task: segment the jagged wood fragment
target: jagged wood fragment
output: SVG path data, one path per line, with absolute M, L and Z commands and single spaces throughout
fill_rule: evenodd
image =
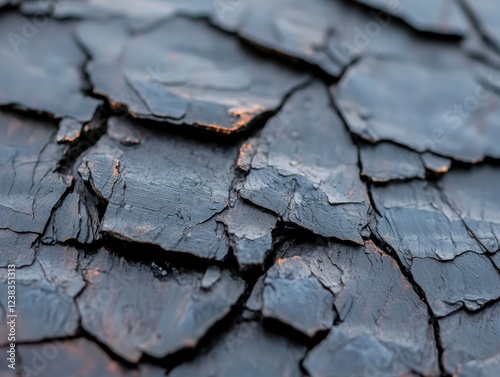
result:
M 439 183 L 449 203 L 459 215 L 473 236 L 488 252 L 493 253 L 500 250 L 500 192 L 498 188 L 500 185 L 500 170 L 499 166 L 483 165 L 473 169 L 459 170 L 453 171 L 453 174 L 446 175 Z
M 167 22 L 147 32 L 134 36 L 130 35 L 116 22 L 112 24 L 85 24 L 79 30 L 79 38 L 93 57 L 86 68 L 93 85 L 94 92 L 105 96 L 115 105 L 123 104 L 134 117 L 197 127 L 225 134 L 236 132 L 247 127 L 255 120 L 277 109 L 290 92 L 304 83 L 309 76 L 255 54 L 241 45 L 238 40 L 201 22 L 179 18 Z M 107 50 L 104 45 L 108 39 L 116 42 L 113 48 Z M 102 33 L 110 34 L 102 39 Z
M 2 54 L 0 61 L 0 105 L 15 105 L 21 108 L 49 114 L 56 118 L 63 118 L 68 117 L 80 121 L 87 121 L 91 119 L 100 101 L 83 94 L 84 81 L 81 69 L 86 60 L 85 56 L 72 36 L 74 24 L 70 23 L 58 23 L 46 17 L 37 18 L 38 27 L 28 19 L 12 12 L 4 12 L 0 17 L 0 34 L 4 36 L 0 43 Z
M 371 188 L 374 203 L 381 215 L 373 229 L 384 242 L 394 249 L 405 266 L 410 270 L 416 281 L 424 291 L 435 316 L 445 316 L 464 306 L 472 310 L 478 310 L 486 304 L 500 297 L 500 275 L 485 253 L 484 242 L 479 242 L 480 238 L 473 234 L 474 230 L 485 240 L 494 241 L 498 214 L 495 210 L 499 202 L 495 199 L 498 195 L 494 186 L 483 184 L 494 176 L 494 172 L 487 168 L 478 169 L 476 179 L 464 179 L 462 171 L 453 171 L 447 174 L 439 184 L 442 188 L 426 182 L 411 182 Z M 477 212 L 465 212 L 471 208 L 477 209 Z M 456 211 L 460 204 L 464 213 Z M 466 224 L 471 221 L 475 229 Z
M 421 156 L 426 169 L 432 172 L 442 174 L 448 172 L 452 164 L 452 160 L 447 158 L 441 157 L 429 152 L 425 152 Z
M 262 266 L 268 253 L 272 248 L 273 241 L 272 232 L 276 225 L 277 220 L 276 216 L 265 212 L 245 202 L 240 200 L 226 211 L 218 216 L 218 220 L 225 224 L 234 254 L 241 268 L 246 269 L 255 266 Z
M 500 158 L 500 148 L 496 141 L 500 136 L 500 129 L 497 125 L 500 118 L 500 97 L 490 91 L 481 84 L 480 75 L 481 69 L 466 60 L 455 52 L 455 54 L 438 53 L 435 61 L 423 63 L 410 60 L 364 58 L 349 69 L 342 79 L 338 87 L 331 89 L 336 102 L 351 131 L 364 139 L 375 142 L 382 140 L 392 141 L 420 152 L 432 152 L 455 159 L 472 163 L 480 161 L 487 157 Z
M 56 128 L 51 123 L 27 118 L 16 114 L 0 111 L 0 174 L 2 178 L 0 182 L 0 228 L 20 232 L 42 233 L 54 209 L 70 185 L 72 178 L 56 173 L 57 164 L 63 153 L 62 146 L 58 146 L 55 141 Z
M 242 280 L 233 276 L 226 270 L 221 271 L 220 279 L 209 286 L 203 284 L 203 273 L 175 271 L 159 279 L 155 277 L 151 267 L 126 261 L 111 254 L 103 256 L 107 252 L 102 250 L 95 260 L 82 263 L 87 287 L 77 299 L 78 307 L 81 314 L 83 328 L 94 336 L 121 357 L 135 363 L 145 354 L 158 358 L 162 358 L 178 351 L 195 347 L 199 341 L 213 325 L 224 318 L 243 293 L 245 285 Z
M 394 17 L 398 17 L 417 30 L 424 32 L 455 36 L 464 36 L 467 32 L 469 27 L 467 18 L 457 1 L 453 0 L 400 1 L 386 0 L 355 0 L 361 3 L 380 10 Z
M 374 145 L 362 145 L 360 149 L 360 155 L 362 167 L 362 174 L 375 182 L 387 182 L 391 180 L 401 180 L 415 178 L 425 178 L 425 167 L 419 154 L 415 152 L 391 143 L 382 142 Z
M 224 147 L 209 143 L 201 144 L 180 137 L 147 130 L 134 126 L 142 135 L 141 144 L 131 147 L 125 146 L 107 136 L 103 136 L 83 161 L 79 171 L 84 180 L 89 183 L 96 195 L 109 202 L 102 222 L 101 231 L 123 239 L 157 245 L 168 251 L 175 251 L 193 254 L 200 257 L 221 260 L 228 253 L 229 243 L 223 225 L 214 218 L 227 207 L 229 202 L 229 193 L 234 173 L 234 163 L 237 151 L 235 147 Z
M 321 84 L 317 83 L 292 95 L 278 115 L 271 119 L 259 135 L 250 141 L 255 151 L 252 159 L 250 171 L 240 192 L 242 197 L 259 206 L 278 214 L 284 220 L 298 225 L 320 235 L 361 243 L 362 239 L 360 232 L 367 222 L 368 202 L 366 188 L 360 180 L 357 152 L 349 134 L 330 104 L 327 92 Z
M 62 337 L 74 335 L 79 327 L 80 315 L 76 305 L 75 298 L 81 291 L 85 285 L 82 275 L 77 270 L 79 253 L 76 249 L 58 246 L 51 247 L 47 246 L 41 246 L 37 253 L 35 262 L 31 266 L 16 269 L 16 301 L 15 312 L 19 325 L 16 329 L 16 342 L 34 342 L 46 339 Z M 6 324 L 7 304 L 7 295 L 0 298 L 1 313 L 0 317 Z M 0 283 L 3 291 L 7 292 L 7 269 L 0 269 Z M 1 326 L 0 331 L 1 338 L 0 344 L 7 344 L 7 326 Z
M 443 351 L 443 361 L 446 372 L 451 374 L 456 373 L 461 377 L 466 376 L 481 376 L 481 372 L 486 377 L 493 376 L 496 374 L 488 374 L 488 370 L 494 370 L 495 365 L 498 366 L 498 361 L 500 357 L 500 302 L 492 305 L 477 313 L 472 314 L 462 310 L 440 320 L 439 321 Z M 473 368 L 474 374 L 467 372 L 468 368 Z M 463 374 L 459 374 L 463 368 Z
M 317 332 L 327 330 L 332 326 L 336 316 L 333 305 L 334 297 L 331 291 L 324 288 L 305 262 L 299 257 L 279 260 L 267 273 L 264 282 L 262 302 L 262 312 L 265 317 L 276 319 L 292 327 L 310 337 L 314 336 Z
M 427 375 L 437 374 L 437 352 L 433 332 L 430 325 L 426 307 L 398 268 L 394 260 L 369 243 L 364 247 L 347 246 L 330 242 L 298 244 L 285 243 L 283 253 L 293 255 L 309 267 L 309 271 L 335 296 L 334 304 L 339 316 L 339 324 L 332 327 L 327 338 L 309 352 L 304 362 L 304 367 L 312 377 L 325 376 L 348 376 L 360 374 L 367 368 L 379 367 L 378 372 L 383 375 L 396 376 L 415 371 Z M 281 308 L 279 319 L 283 321 L 289 315 L 307 314 L 305 308 L 294 314 L 301 305 L 307 305 L 307 301 L 301 302 L 304 297 L 300 292 L 300 286 L 290 285 L 287 298 L 289 305 Z M 271 291 L 273 287 L 273 279 L 267 277 L 265 282 L 271 286 L 264 288 L 264 297 L 262 307 L 265 315 L 270 302 L 266 300 L 266 288 Z M 288 263 L 279 260 L 279 269 L 285 269 Z M 303 317 L 301 321 L 306 323 L 312 319 Z M 289 279 L 296 279 L 293 273 L 289 273 Z M 319 310 L 316 306 L 310 310 Z

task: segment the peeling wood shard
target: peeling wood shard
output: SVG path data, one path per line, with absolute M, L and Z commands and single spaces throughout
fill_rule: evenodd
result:
M 373 188 L 372 192 L 375 205 L 382 217 L 377 220 L 376 233 L 393 248 L 425 293 L 433 312 L 438 316 L 445 316 L 464 306 L 470 310 L 478 310 L 488 303 L 500 297 L 500 275 L 494 265 L 484 253 L 492 253 L 498 250 L 499 199 L 496 187 L 491 180 L 499 176 L 497 170 L 486 166 L 467 173 L 467 179 L 462 171 L 452 171 L 443 178 L 438 187 L 424 182 L 412 182 L 381 188 Z
M 253 266 L 259 266 L 263 265 L 266 257 L 271 250 L 273 245 L 272 231 L 276 227 L 277 219 L 276 217 L 242 201 L 239 201 L 216 218 L 226 226 L 229 239 L 236 258 L 239 264 L 242 269 L 247 269 Z
M 12 264 L 19 268 L 27 266 L 32 264 L 35 258 L 35 249 L 31 247 L 38 237 L 38 234 L 26 233 L 19 234 L 7 229 L 0 229 L 0 268 L 7 268 L 7 266 Z
M 406 146 L 419 152 L 431 152 L 466 162 L 478 162 L 486 157 L 500 158 L 500 148 L 496 142 L 500 137 L 500 97 L 488 91 L 473 74 L 476 69 L 472 63 L 466 63 L 457 55 L 458 63 L 451 60 L 453 55 L 441 54 L 433 63 L 417 64 L 413 61 L 392 60 L 367 58 L 363 59 L 348 70 L 338 87 L 332 89 L 335 100 L 351 131 L 364 139 L 375 142 L 382 140 L 392 141 Z
M 29 266 L 16 269 L 16 312 L 19 325 L 16 332 L 16 341 L 20 343 L 25 342 L 34 342 L 46 339 L 70 336 L 75 334 L 79 326 L 80 316 L 74 299 L 85 286 L 82 276 L 77 270 L 78 260 L 78 250 L 59 246 L 53 247 L 42 246 L 38 252 L 34 263 Z M 7 295 L 0 298 L 0 317 L 5 324 L 7 311 Z M 7 292 L 7 269 L 0 269 L 0 285 L 3 291 Z M 5 345 L 7 341 L 7 326 L 0 327 L 1 345 Z
M 294 223 L 319 235 L 362 243 L 360 232 L 367 222 L 368 199 L 365 187 L 360 180 L 356 148 L 340 119 L 331 107 L 326 89 L 321 84 L 315 84 L 294 94 L 277 116 L 271 119 L 259 135 L 251 142 L 255 150 L 249 174 L 240 192 L 244 198 L 281 216 L 283 220 Z
M 339 76 L 346 62 L 345 56 L 339 59 L 330 52 L 331 35 L 335 35 L 343 29 L 339 25 L 343 16 L 346 12 L 345 8 L 340 2 L 324 0 L 311 0 L 306 3 L 299 0 L 278 1 L 258 0 L 238 1 L 232 6 L 224 6 L 225 0 L 216 0 L 216 8 L 220 4 L 219 11 L 214 12 L 212 19 L 215 24 L 223 28 L 237 33 L 252 44 L 293 59 L 298 59 L 312 65 L 318 66 L 329 75 Z
M 150 267 L 127 262 L 110 254 L 104 261 L 99 256 L 95 262 L 91 260 L 82 270 L 88 286 L 77 299 L 78 307 L 82 317 L 82 327 L 110 348 L 118 355 L 131 362 L 137 362 L 144 353 L 157 358 L 162 358 L 175 352 L 188 348 L 194 348 L 198 342 L 215 323 L 224 318 L 243 293 L 245 285 L 241 279 L 233 277 L 228 271 L 221 271 L 220 279 L 209 287 L 203 286 L 203 274 L 199 273 L 175 271 L 161 280 L 155 278 Z
M 191 361 L 182 364 L 169 373 L 168 377 L 189 377 L 193 376 L 206 377 L 216 376 L 221 377 L 248 376 L 275 377 L 303 377 L 299 367 L 300 361 L 304 356 L 306 350 L 304 346 L 298 345 L 291 340 L 281 337 L 263 329 L 257 322 L 243 322 L 235 325 L 214 345 L 204 354 Z
M 410 283 L 405 279 L 392 259 L 370 244 L 363 248 L 343 245 L 330 242 L 322 245 L 310 244 L 285 246 L 288 253 L 300 255 L 280 262 L 278 269 L 290 279 L 295 279 L 297 284 L 288 284 L 287 295 L 280 296 L 288 305 L 276 305 L 274 298 L 283 290 L 274 277 L 275 272 L 271 271 L 265 279 L 264 293 L 262 306 L 264 315 L 278 313 L 278 320 L 288 323 L 290 316 L 294 316 L 297 323 L 306 324 L 320 314 L 307 312 L 307 308 L 296 311 L 303 305 L 307 306 L 311 299 L 304 291 L 300 284 L 302 275 L 296 272 L 296 265 L 300 265 L 303 274 L 313 274 L 335 297 L 335 306 L 339 316 L 340 323 L 332 327 L 327 338 L 309 352 L 304 362 L 304 367 L 312 377 L 329 375 L 342 376 L 362 375 L 365 368 L 377 368 L 381 375 L 394 376 L 415 371 L 428 375 L 437 373 L 437 355 L 433 332 L 428 323 L 427 308 L 411 287 Z M 319 287 L 315 295 L 322 295 L 323 288 Z M 322 311 L 317 306 L 310 309 Z M 301 303 L 301 298 L 307 301 Z
M 303 84 L 308 76 L 264 58 L 246 49 L 235 39 L 203 23 L 184 19 L 173 19 L 144 34 L 129 36 L 118 24 L 104 25 L 85 24 L 79 31 L 80 40 L 93 56 L 87 69 L 93 85 L 94 92 L 106 96 L 112 103 L 125 105 L 134 117 L 204 128 L 208 130 L 225 134 L 236 132 L 247 127 L 255 120 L 278 108 L 288 93 Z M 111 49 L 107 49 L 104 44 L 107 38 L 117 44 Z M 112 33 L 103 40 L 102 33 Z
M 229 199 L 229 191 L 233 177 L 236 148 L 224 148 L 211 144 L 199 144 L 179 137 L 143 130 L 143 141 L 133 148 L 126 147 L 105 135 L 85 158 L 79 171 L 82 176 L 91 186 L 96 194 L 109 202 L 102 223 L 101 230 L 119 238 L 156 245 L 170 251 L 186 252 L 200 257 L 220 260 L 227 255 L 229 244 L 222 225 L 214 218 L 227 207 Z
M 97 376 L 120 377 L 159 377 L 164 376 L 164 370 L 156 366 L 142 365 L 135 369 L 130 369 L 123 366 L 117 361 L 112 359 L 97 345 L 91 341 L 84 338 L 64 341 L 55 341 L 32 345 L 20 345 L 18 349 L 20 358 L 20 369 L 24 376 L 35 375 L 43 377 L 54 376 L 68 373 L 68 375 L 83 377 Z
M 0 182 L 0 228 L 20 232 L 43 233 L 46 224 L 53 210 L 71 183 L 71 177 L 66 177 L 55 172 L 57 164 L 63 153 L 62 148 L 56 144 L 55 139 L 56 128 L 50 124 L 45 122 L 32 120 L 21 116 L 0 111 L 0 174 L 2 178 Z
M 275 318 L 310 337 L 314 336 L 318 331 L 327 330 L 331 327 L 336 316 L 333 307 L 334 295 L 323 287 L 318 279 L 310 269 L 306 262 L 298 257 L 283 260 L 279 260 L 267 273 L 264 281 L 263 300 L 263 315 L 268 318 Z
M 374 145 L 362 145 L 360 149 L 360 156 L 362 167 L 362 175 L 367 177 L 376 182 L 387 182 L 393 180 L 401 180 L 415 178 L 425 178 L 425 167 L 421 157 L 418 153 L 390 143 L 382 142 Z
M 468 21 L 465 15 L 460 8 L 458 1 L 450 0 L 402 1 L 404 2 L 389 0 L 355 0 L 361 3 L 380 10 L 392 16 L 398 17 L 417 30 L 425 32 L 448 35 L 462 36 L 466 34 L 468 29 Z
M 71 118 L 81 121 L 86 121 L 90 120 L 100 102 L 82 94 L 84 84 L 81 68 L 85 61 L 85 56 L 72 37 L 73 27 L 71 23 L 61 24 L 46 18 L 46 24 L 42 28 L 38 28 L 19 15 L 7 12 L 0 15 L 0 35 L 6 36 L 0 42 L 3 57 L 0 61 L 0 105 L 15 105 L 19 107 L 39 112 L 47 113 L 56 118 Z
M 464 311 L 460 311 L 439 321 L 441 332 L 442 345 L 444 350 L 443 359 L 445 370 L 449 373 L 455 373 L 460 377 L 485 376 L 483 377 L 495 376 L 498 372 L 498 366 L 500 362 L 500 304 L 498 302 L 478 313 L 471 314 Z
M 493 253 L 500 250 L 500 193 L 498 189 L 500 182 L 500 168 L 486 165 L 484 165 L 470 170 L 457 170 L 439 182 L 439 184 L 446 196 L 449 203 L 459 215 L 468 229 L 474 237 L 486 251 Z

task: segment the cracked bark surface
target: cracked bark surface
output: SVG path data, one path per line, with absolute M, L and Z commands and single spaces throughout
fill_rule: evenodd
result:
M 425 32 L 448 35 L 464 36 L 468 30 L 468 21 L 466 16 L 461 9 L 458 1 L 453 0 L 423 1 L 415 2 L 411 1 L 407 2 L 396 2 L 388 0 L 356 0 L 366 5 L 396 16 L 404 21 L 417 30 Z
M 0 352 L 8 355 L 9 271 L 16 265 L 16 370 L 11 369 L 5 357 L 0 358 L 0 376 L 99 376 L 152 377 L 162 376 L 431 377 L 497 377 L 500 366 L 500 151 L 497 140 L 500 136 L 500 49 L 497 5 L 487 1 L 458 0 L 391 2 L 383 0 L 209 0 L 148 0 L 140 4 L 113 0 L 32 1 L 0 0 L 0 205 Z

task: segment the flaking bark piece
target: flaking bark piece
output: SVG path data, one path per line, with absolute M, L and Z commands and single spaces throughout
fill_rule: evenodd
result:
M 144 353 L 160 359 L 181 350 L 194 348 L 198 342 L 214 324 L 223 319 L 236 303 L 244 291 L 245 283 L 226 270 L 221 271 L 221 277 L 209 287 L 203 285 L 204 273 L 175 271 L 163 276 L 161 280 L 156 278 L 150 266 L 128 262 L 112 254 L 101 255 L 107 251 L 100 251 L 95 261 L 82 261 L 83 271 L 87 286 L 83 293 L 77 298 L 78 307 L 81 314 L 83 328 L 118 355 L 131 362 L 137 362 Z
M 104 350 L 90 340 L 83 338 L 76 338 L 78 339 L 49 341 L 39 344 L 19 345 L 18 350 L 20 358 L 19 368 L 24 376 L 35 375 L 40 377 L 61 376 L 95 377 L 99 376 L 118 377 L 160 377 L 164 376 L 165 371 L 159 367 L 145 364 L 141 364 L 134 369 L 125 367 L 119 362 L 109 357 Z
M 327 330 L 332 326 L 336 316 L 333 303 L 334 297 L 332 292 L 323 287 L 306 262 L 299 257 L 294 257 L 287 259 L 281 259 L 267 272 L 264 283 L 262 302 L 262 312 L 265 317 L 276 319 L 290 326 L 311 338 L 315 336 L 317 332 Z
M 452 164 L 452 160 L 444 157 L 438 156 L 432 153 L 427 152 L 422 154 L 422 159 L 426 169 L 434 173 L 443 174 L 449 171 Z
M 68 118 L 64 118 L 66 119 L 62 119 L 59 125 L 59 129 L 56 136 L 56 141 L 59 143 L 72 143 L 78 140 L 82 132 L 83 125 L 81 122 Z
M 321 70 L 329 76 L 340 78 L 347 66 L 359 57 L 376 54 L 404 57 L 409 57 L 413 60 L 435 59 L 434 52 L 449 50 L 451 43 L 429 38 L 423 38 L 409 28 L 401 28 L 392 15 L 376 10 L 363 9 L 348 1 L 310 0 L 306 2 L 298 0 L 214 0 L 215 10 L 211 21 L 223 29 L 236 33 L 250 44 L 281 57 L 286 57 L 291 63 L 303 62 Z M 435 18 L 428 20 L 431 24 Z
M 239 265 L 243 269 L 247 269 L 254 266 L 263 266 L 265 259 L 272 248 L 273 242 L 272 231 L 276 228 L 277 217 L 239 199 L 235 204 L 229 208 L 216 218 L 226 226 L 230 242 Z
M 243 322 L 234 325 L 212 346 L 203 354 L 191 361 L 186 362 L 175 368 L 167 375 L 171 377 L 189 377 L 193 376 L 206 377 L 216 376 L 220 377 L 249 376 L 274 377 L 302 377 L 303 375 L 300 370 L 300 362 L 306 352 L 306 348 L 289 339 L 280 336 L 266 330 L 255 322 Z
M 443 346 L 443 363 L 446 371 L 451 374 L 456 373 L 459 377 L 480 376 L 488 377 L 496 375 L 500 357 L 500 302 L 492 305 L 477 313 L 472 313 L 462 310 L 447 317 L 439 320 L 442 348 Z M 496 371 L 489 375 L 488 371 Z M 470 374 L 471 368 L 474 374 Z
M 339 323 L 332 327 L 327 338 L 309 352 L 303 365 L 311 377 L 330 376 L 346 377 L 363 373 L 368 368 L 375 368 L 383 376 L 398 376 L 413 372 L 429 375 L 438 373 L 437 351 L 432 328 L 429 324 L 427 308 L 412 288 L 411 284 L 402 274 L 395 261 L 369 242 L 363 247 L 348 246 L 331 242 L 323 242 L 312 244 L 302 244 L 286 243 L 281 253 L 296 256 L 278 261 L 279 269 L 285 271 L 286 265 L 299 263 L 308 266 L 308 272 L 316 277 L 335 297 L 334 303 L 339 316 Z M 288 315 L 310 315 L 301 319 L 305 323 L 318 315 L 307 313 L 307 309 L 299 309 L 308 302 L 302 302 L 301 285 L 289 284 L 286 299 L 290 305 L 282 307 L 279 313 L 281 321 Z M 268 294 L 274 289 L 284 291 L 273 282 L 271 269 L 265 281 L 263 305 L 264 315 L 270 303 Z M 291 270 L 288 278 L 301 282 Z M 310 310 L 319 310 L 317 305 Z
M 500 136 L 500 129 L 498 125 L 500 118 L 500 97 L 490 92 L 480 83 L 478 67 L 458 56 L 456 63 L 450 59 L 452 55 L 436 54 L 436 61 L 424 63 L 407 60 L 366 58 L 360 61 L 349 69 L 337 87 L 332 89 L 334 98 L 351 131 L 366 140 L 374 142 L 385 140 L 400 144 L 419 152 L 433 152 L 442 156 L 470 163 L 481 161 L 486 157 L 500 158 L 500 147 L 496 141 Z M 444 60 L 440 61 L 440 55 L 445 55 Z
M 134 117 L 203 128 L 215 132 L 227 134 L 236 132 L 247 127 L 255 120 L 278 108 L 290 92 L 304 83 L 308 76 L 250 51 L 236 39 L 200 21 L 177 18 L 164 23 L 148 32 L 130 37 L 119 24 L 92 26 L 93 31 L 86 33 L 90 26 L 82 26 L 77 35 L 93 57 L 87 68 L 95 92 L 105 96 L 115 105 L 123 104 Z M 103 47 L 106 40 L 112 38 L 117 41 L 116 46 L 108 51 Z M 110 30 L 113 36 L 102 38 L 102 33 L 95 31 L 102 29 L 103 34 Z
M 77 271 L 78 259 L 78 250 L 68 247 L 57 246 L 51 247 L 42 245 L 37 253 L 35 262 L 30 266 L 16 269 L 16 303 L 15 312 L 18 324 L 16 334 L 16 342 L 37 342 L 45 339 L 56 338 L 74 335 L 79 327 L 80 316 L 76 305 L 75 298 L 81 291 L 85 285 L 82 275 Z M 0 299 L 2 321 L 7 322 L 5 314 L 9 314 L 6 295 Z M 7 269 L 0 269 L 0 283 L 3 291 L 7 292 Z M 7 344 L 7 326 L 1 326 L 0 331 L 2 345 Z
M 442 189 L 449 203 L 459 215 L 468 229 L 478 241 L 488 252 L 493 253 L 500 250 L 500 193 L 498 189 L 500 185 L 500 168 L 495 166 L 483 165 L 469 170 L 456 170 L 451 174 L 444 177 L 438 184 Z
M 90 185 L 96 194 L 108 202 L 101 226 L 101 231 L 122 239 L 160 246 L 167 251 L 176 251 L 195 255 L 202 258 L 221 260 L 226 256 L 229 249 L 229 242 L 223 225 L 215 219 L 228 205 L 230 189 L 234 174 L 234 165 L 237 153 L 237 147 L 224 147 L 209 143 L 203 144 L 176 136 L 144 129 L 134 126 L 142 136 L 141 144 L 131 147 L 125 146 L 107 136 L 103 136 L 92 150 L 85 157 L 79 169 L 80 174 Z
M 442 188 L 423 182 L 411 182 L 371 188 L 374 203 L 381 216 L 377 220 L 375 231 L 387 244 L 394 249 L 403 263 L 411 272 L 416 282 L 425 293 L 430 306 L 436 316 L 445 316 L 462 307 L 472 310 L 479 310 L 486 304 L 500 298 L 500 276 L 496 268 L 485 253 L 485 249 L 486 240 L 495 241 L 496 237 L 494 233 L 498 222 L 498 212 L 494 210 L 498 205 L 497 193 L 490 179 L 495 176 L 495 172 L 485 166 L 473 171 L 473 179 L 468 175 L 466 179 L 462 171 L 454 171 L 447 173 L 439 184 Z M 496 244 L 494 242 L 489 244 L 493 253 Z M 458 205 L 462 206 L 462 213 L 457 211 Z M 488 179 L 488 185 L 484 184 L 484 179 Z M 472 208 L 476 212 L 466 212 Z M 474 227 L 468 226 L 469 221 Z
M 404 264 L 409 266 L 415 258 L 434 258 L 438 260 L 452 260 L 457 256 L 468 251 L 483 252 L 482 248 L 474 238 L 469 233 L 461 218 L 449 205 L 440 192 L 434 185 L 421 181 L 410 181 L 412 182 L 398 183 L 383 187 L 375 187 L 371 189 L 375 206 L 382 216 L 377 219 L 376 232 L 383 240 L 394 248 Z
M 12 12 L 4 12 L 0 17 L 0 34 L 5 36 L 0 43 L 2 58 L 0 62 L 0 105 L 15 105 L 21 108 L 49 114 L 56 118 L 64 118 L 68 117 L 83 122 L 90 120 L 100 102 L 83 94 L 84 80 L 81 69 L 87 59 L 72 36 L 74 24 L 70 23 L 58 23 L 47 17 L 42 18 L 43 23 L 37 27 L 32 21 Z
M 467 18 L 460 6 L 458 1 L 454 0 L 438 0 L 414 1 L 404 1 L 402 2 L 390 0 L 355 0 L 359 2 L 387 13 L 392 16 L 399 18 L 418 31 L 453 36 L 462 36 L 466 35 L 469 27 Z
M 0 111 L 0 177 L 0 228 L 7 229 L 18 232 L 43 233 L 44 229 L 52 211 L 70 185 L 71 178 L 55 172 L 58 161 L 63 157 L 63 149 L 55 143 L 56 128 L 51 123 L 26 118 L 21 116 Z
M 35 258 L 35 249 L 31 247 L 38 237 L 38 234 L 28 233 L 17 233 L 7 229 L 2 229 L 0 232 L 0 268 L 7 268 L 8 265 L 14 265 L 19 268 L 32 264 Z
M 415 152 L 394 144 L 382 142 L 374 145 L 362 145 L 360 151 L 360 155 L 362 167 L 362 174 L 375 182 L 387 182 L 393 180 L 400 180 L 416 178 L 425 179 L 425 168 L 420 155 Z
M 325 88 L 320 84 L 315 84 L 294 94 L 286 103 L 282 110 L 271 120 L 257 137 L 251 141 L 254 151 L 250 171 L 240 192 L 243 197 L 256 205 L 267 209 L 281 216 L 283 220 L 294 223 L 319 235 L 362 243 L 360 232 L 367 222 L 368 201 L 366 189 L 359 176 L 357 150 L 344 126 L 332 107 Z
M 439 261 L 432 258 L 416 259 L 410 269 L 416 282 L 424 291 L 430 306 L 436 316 L 445 316 L 463 307 L 471 311 L 477 311 L 489 302 L 500 298 L 500 273 L 486 256 L 472 252 L 460 255 L 451 261 L 445 262 Z

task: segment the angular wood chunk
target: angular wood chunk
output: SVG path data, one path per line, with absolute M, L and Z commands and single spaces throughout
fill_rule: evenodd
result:
M 333 293 L 324 288 L 310 269 L 306 262 L 299 257 L 295 257 L 278 261 L 267 273 L 264 283 L 263 298 L 263 315 L 268 318 L 274 318 L 292 327 L 310 337 L 314 336 L 318 331 L 327 330 L 331 327 L 336 316 L 333 303 L 334 299 Z
M 464 306 L 471 311 L 480 309 L 489 302 L 497 300 L 500 296 L 500 275 L 497 269 L 485 252 L 494 253 L 498 249 L 497 236 L 499 229 L 498 206 L 500 202 L 494 181 L 498 175 L 497 169 L 485 166 L 468 173 L 465 179 L 465 171 L 455 170 L 449 173 L 440 181 L 438 186 L 422 182 L 413 182 L 372 189 L 373 202 L 380 213 L 375 229 L 378 235 L 395 250 L 401 260 L 410 270 L 417 284 L 422 288 L 433 311 L 436 316 L 445 316 Z
M 159 279 L 155 277 L 151 267 L 127 262 L 113 255 L 107 255 L 104 264 L 102 255 L 97 257 L 97 261 L 89 261 L 84 267 L 83 271 L 87 286 L 83 293 L 77 297 L 78 308 L 82 316 L 82 327 L 118 355 L 131 362 L 137 362 L 144 353 L 160 359 L 181 350 L 195 347 L 199 341 L 213 325 L 224 318 L 242 295 L 246 284 L 241 279 L 234 277 L 226 270 L 222 271 L 219 279 L 208 287 L 204 282 L 204 274 L 196 272 L 185 272 L 175 271 Z
M 448 54 L 446 62 L 439 62 L 440 55 L 436 54 L 436 61 L 426 63 L 396 59 L 391 60 L 369 58 L 363 59 L 349 69 L 338 86 L 332 90 L 337 104 L 351 131 L 364 139 L 372 141 L 387 140 L 406 146 L 418 152 L 433 152 L 439 155 L 471 163 L 480 161 L 487 157 L 500 158 L 500 147 L 496 141 L 500 136 L 500 97 L 488 91 L 473 74 L 477 67 L 457 56 L 455 63 Z
M 333 326 L 327 338 L 309 352 L 303 364 L 311 377 L 328 376 L 352 376 L 367 370 L 388 376 L 409 374 L 415 372 L 427 375 L 436 374 L 438 369 L 437 352 L 433 331 L 430 325 L 426 305 L 421 301 L 411 285 L 401 273 L 394 260 L 369 243 L 363 248 L 328 243 L 324 245 L 308 245 L 299 250 L 290 250 L 294 254 L 299 253 L 301 258 L 311 265 L 311 269 L 321 282 L 335 294 L 335 306 L 339 316 L 339 324 Z M 295 293 L 289 292 L 293 298 Z
M 47 113 L 56 118 L 63 118 L 67 117 L 80 121 L 87 121 L 91 119 L 100 101 L 86 96 L 82 92 L 84 84 L 81 68 L 86 59 L 83 53 L 72 36 L 74 25 L 70 23 L 58 23 L 46 17 L 42 17 L 43 27 L 37 27 L 29 20 L 13 13 L 7 12 L 0 15 L 0 34 L 6 37 L 1 39 L 0 46 L 2 57 L 0 61 L 0 105 L 15 105 L 19 107 L 43 113 Z
M 367 222 L 368 199 L 366 189 L 360 179 L 356 148 L 340 119 L 331 107 L 325 88 L 319 84 L 315 84 L 294 94 L 277 116 L 271 119 L 259 135 L 251 142 L 255 150 L 252 160 L 250 172 L 241 190 L 241 195 L 252 203 L 278 214 L 283 220 L 294 223 L 319 235 L 362 243 L 360 232 Z
M 483 376 L 487 377 L 496 375 L 498 363 L 500 356 L 500 303 L 497 303 L 477 313 L 472 314 L 462 310 L 439 321 L 441 336 L 442 346 L 444 350 L 443 357 L 443 361 L 446 372 L 451 373 L 457 373 L 460 377 L 471 376 Z M 489 375 L 488 371 L 496 371 Z M 476 374 L 471 374 L 471 370 L 475 372 Z
M 362 174 L 375 182 L 387 182 L 393 180 L 401 180 L 415 178 L 425 178 L 425 168 L 421 156 L 415 152 L 391 143 L 382 142 L 374 145 L 362 145 L 360 151 L 360 156 L 363 169 Z
M 79 326 L 80 316 L 76 305 L 75 298 L 82 290 L 85 285 L 82 275 L 77 271 L 78 261 L 78 251 L 68 247 L 55 246 L 55 247 L 42 246 L 38 252 L 34 263 L 30 266 L 16 269 L 16 298 L 15 315 L 17 313 L 16 342 L 35 342 L 47 339 L 71 336 L 75 334 Z M 8 313 L 7 294 L 0 298 L 0 318 L 6 323 Z M 0 284 L 2 291 L 7 292 L 7 269 L 0 269 Z M 0 345 L 10 344 L 7 340 L 7 326 L 0 327 Z
M 124 105 L 134 117 L 197 127 L 224 134 L 236 132 L 247 127 L 253 122 L 278 108 L 290 92 L 304 83 L 308 76 L 264 58 L 243 47 L 237 40 L 201 22 L 179 18 L 167 22 L 146 33 L 130 37 L 118 23 L 107 25 L 84 25 L 79 31 L 80 40 L 93 56 L 87 70 L 93 85 L 94 92 L 106 96 L 113 105 Z M 106 43 L 109 39 L 115 42 L 115 47 L 107 50 Z M 110 32 L 103 39 L 101 34 Z M 88 33 L 89 28 L 95 29 Z
M 272 232 L 276 226 L 277 218 L 273 215 L 251 205 L 243 201 L 239 201 L 219 216 L 218 220 L 225 224 L 234 254 L 239 264 L 242 269 L 247 269 L 253 266 L 263 266 L 266 257 L 272 248 L 273 242 Z
M 88 182 L 97 195 L 109 202 L 102 222 L 101 231 L 122 239 L 157 245 L 168 251 L 176 251 L 192 254 L 204 258 L 220 260 L 226 256 L 229 248 L 229 241 L 225 233 L 223 225 L 214 218 L 227 207 L 237 151 L 235 147 L 224 147 L 213 144 L 201 144 L 175 136 L 139 129 L 143 136 L 141 144 L 129 148 L 107 136 L 102 137 L 94 148 L 88 153 L 79 170 L 84 180 Z
M 63 157 L 63 149 L 55 143 L 56 128 L 49 123 L 30 119 L 25 117 L 0 111 L 0 174 L 2 178 L 0 182 L 0 228 L 18 232 L 43 233 L 52 212 L 70 185 L 71 179 L 56 172 L 58 161 Z

